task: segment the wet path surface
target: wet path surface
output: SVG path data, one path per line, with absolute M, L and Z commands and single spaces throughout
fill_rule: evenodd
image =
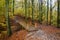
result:
M 49 34 L 44 31 L 40 30 L 37 30 L 39 31 L 29 33 L 26 37 L 25 40 L 60 40 L 60 37 L 58 37 L 53 34 Z
M 25 31 L 21 32 L 21 30 L 13 34 L 9 39 L 10 40 L 14 40 L 12 39 L 17 40 L 60 40 L 60 29 L 56 28 L 52 26 L 50 26 L 42 25 L 36 22 L 35 21 L 33 26 L 31 22 L 32 21 L 27 21 L 27 24 L 24 19 L 25 18 L 23 18 L 16 16 L 16 18 L 15 16 L 13 20 L 16 19 L 14 20 L 25 28 Z M 16 33 L 17 33 L 17 34 L 16 35 Z M 23 36 L 23 34 L 24 34 L 24 35 Z M 19 36 L 16 36 L 17 35 Z M 16 37 L 17 37 L 17 38 L 16 39 Z

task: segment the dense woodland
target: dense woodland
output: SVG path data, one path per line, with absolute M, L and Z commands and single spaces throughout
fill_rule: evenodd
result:
M 12 34 L 11 33 L 11 29 L 10 20 L 12 17 L 13 19 L 15 15 L 17 15 L 25 17 L 26 22 L 27 21 L 29 17 L 32 21 L 33 23 L 35 19 L 36 20 L 40 23 L 46 25 L 52 25 L 56 27 L 56 28 L 60 28 L 60 0 L 0 0 L 0 33 L 6 34 L 8 29 L 8 35 Z M 0 36 L 1 36 L 1 35 L 0 34 Z

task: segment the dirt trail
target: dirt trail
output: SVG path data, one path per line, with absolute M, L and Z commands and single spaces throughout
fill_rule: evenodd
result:
M 29 33 L 25 30 L 21 30 L 15 33 L 10 37 L 9 38 L 8 40 L 24 40 L 24 37 Z
M 15 16 L 15 19 L 12 19 L 15 20 L 18 23 L 24 26 L 24 27 L 27 28 L 27 30 L 21 30 L 13 34 L 12 36 L 9 38 L 9 40 L 60 40 L 60 28 L 59 29 L 49 25 L 47 26 L 47 25 L 42 25 L 42 24 L 40 24 L 37 22 L 35 21 L 33 26 L 31 21 L 27 20 L 27 26 L 25 20 L 23 17 L 20 17 L 20 16 Z M 34 31 L 32 32 L 32 30 L 34 30 L 37 29 L 37 31 Z M 30 32 L 26 31 L 29 30 Z M 32 28 L 32 26 L 34 27 Z M 32 28 L 32 29 L 31 29 Z M 31 30 L 30 29 L 31 29 Z

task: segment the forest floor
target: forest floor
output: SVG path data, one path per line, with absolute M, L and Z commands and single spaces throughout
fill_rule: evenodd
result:
M 60 28 L 57 28 L 53 26 L 47 25 L 43 25 L 36 21 L 35 20 L 32 26 L 32 22 L 29 18 L 26 23 L 26 21 L 25 21 L 24 17 L 19 16 L 15 16 L 11 21 L 12 28 L 12 32 L 13 34 L 9 37 L 7 37 L 7 40 L 60 40 Z M 20 29 L 20 28 L 19 24 L 23 26 L 25 29 Z

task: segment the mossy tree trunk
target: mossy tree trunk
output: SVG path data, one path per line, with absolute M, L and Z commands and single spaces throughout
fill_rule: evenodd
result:
M 5 13 L 6 18 L 6 22 L 7 26 L 8 36 L 10 36 L 12 34 L 11 29 L 10 23 L 9 14 L 9 0 L 5 0 L 6 4 L 6 15 Z

